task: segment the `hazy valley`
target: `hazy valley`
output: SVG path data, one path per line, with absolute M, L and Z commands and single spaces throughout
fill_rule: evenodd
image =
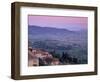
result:
M 52 54 L 54 58 L 55 57 L 59 59 L 59 61 L 63 62 L 61 63 L 65 62 L 69 62 L 69 63 L 71 62 L 73 64 L 85 64 L 89 63 L 87 61 L 88 57 L 87 48 L 88 47 L 87 44 L 87 30 L 73 31 L 72 31 L 65 29 L 59 29 L 55 27 L 55 28 L 48 27 L 32 26 L 28 26 L 28 46 L 33 48 L 34 49 L 39 49 L 44 50 Z

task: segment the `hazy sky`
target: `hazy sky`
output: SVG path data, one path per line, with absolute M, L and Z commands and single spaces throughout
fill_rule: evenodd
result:
M 77 17 L 63 16 L 43 16 L 39 15 L 41 16 L 37 15 L 29 15 L 28 18 L 28 25 L 35 25 L 43 27 L 47 27 L 58 28 L 62 28 L 70 30 L 74 30 L 75 31 L 83 29 L 87 29 L 88 22 L 88 18 L 86 17 Z

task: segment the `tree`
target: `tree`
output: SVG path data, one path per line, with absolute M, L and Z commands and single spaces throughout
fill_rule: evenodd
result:
M 66 55 L 63 51 L 62 53 L 62 58 L 61 56 L 60 60 L 62 63 L 66 61 L 67 57 L 67 52 Z
M 77 64 L 78 63 L 78 59 L 77 58 L 73 58 L 73 63 Z
M 54 57 L 56 53 L 55 54 L 55 50 L 51 51 L 50 54 L 52 54 L 53 58 Z
M 40 58 L 39 59 L 39 66 L 44 66 L 45 65 L 44 61 Z

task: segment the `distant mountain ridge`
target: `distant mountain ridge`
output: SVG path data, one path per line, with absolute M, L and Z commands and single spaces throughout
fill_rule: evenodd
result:
M 53 30 L 53 29 L 56 29 L 56 30 L 66 30 L 66 31 L 70 31 L 71 32 L 70 30 L 64 28 L 57 28 L 57 27 L 43 27 L 43 26 L 29 25 L 28 27 L 34 27 L 34 28 L 45 28 L 45 29 L 52 29 Z M 72 32 L 74 32 L 72 31 Z
M 65 29 L 62 28 L 62 29 L 50 27 L 44 27 L 32 25 L 31 27 L 29 24 L 28 29 L 28 33 L 29 39 L 35 38 L 39 38 L 44 39 L 42 38 L 48 39 L 59 40 L 57 39 L 63 40 L 71 38 L 74 39 L 75 37 L 78 41 L 78 39 L 82 39 L 82 38 L 86 37 L 87 33 L 87 31 L 85 32 L 79 31 L 81 32 L 77 31 L 72 31 Z
M 58 34 L 61 33 L 59 34 L 63 33 L 61 34 L 65 33 L 63 34 L 68 33 L 74 33 L 76 32 L 72 31 L 62 28 L 63 29 L 50 27 L 46 27 L 34 26 L 36 25 L 30 26 L 29 24 L 28 28 L 29 26 L 29 33 L 32 34 L 30 33 L 35 34 L 39 34 L 40 33 L 44 34 L 48 34 L 48 32 L 52 34 L 56 34 L 54 33 Z

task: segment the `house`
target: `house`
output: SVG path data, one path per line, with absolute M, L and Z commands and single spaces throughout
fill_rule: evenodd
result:
M 39 59 L 38 58 L 34 58 L 30 60 L 28 60 L 28 66 L 39 66 Z
M 30 47 L 28 50 L 28 66 L 39 66 L 39 60 L 34 54 L 33 56 L 32 49 Z
M 48 52 L 43 50 L 37 49 L 33 49 L 30 47 L 29 46 L 28 53 L 28 66 L 38 66 L 51 65 L 56 65 L 60 64 L 60 62 L 58 58 L 53 58 L 55 57 L 51 56 L 53 55 Z
M 60 63 L 59 59 L 57 58 L 53 58 L 52 63 L 51 61 L 51 65 L 59 65 Z
M 52 55 L 45 51 L 43 51 L 39 49 L 33 49 L 32 52 L 33 55 L 39 58 L 53 57 L 52 56 Z

